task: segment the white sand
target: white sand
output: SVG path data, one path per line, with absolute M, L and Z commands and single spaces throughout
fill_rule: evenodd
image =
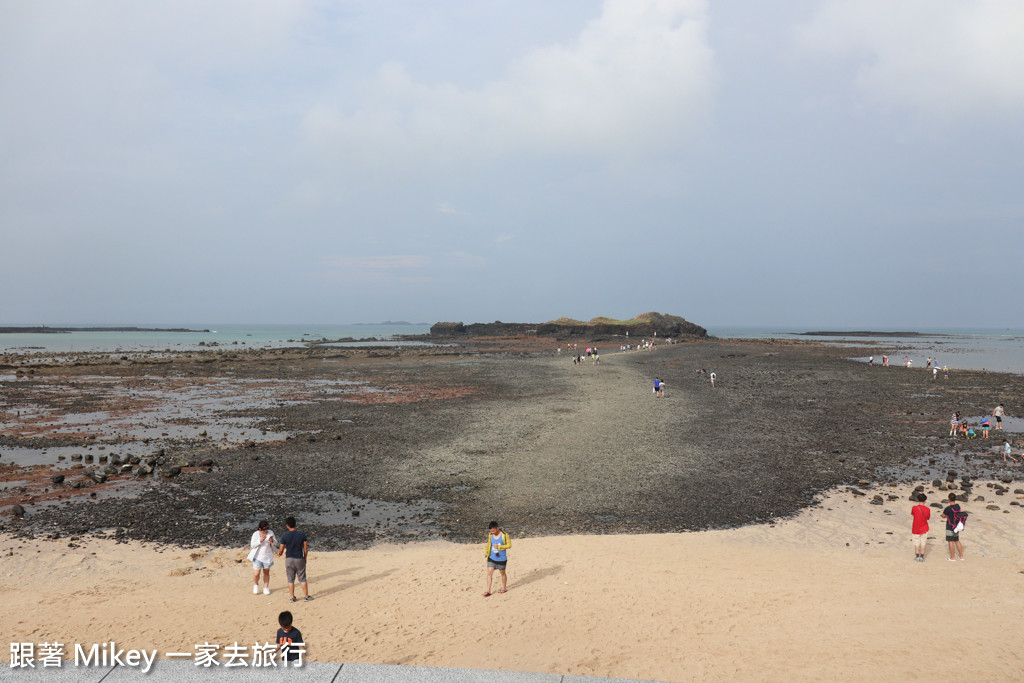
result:
M 872 677 L 927 679 L 970 676 L 986 680 L 1021 680 L 1024 662 L 1019 626 L 1024 607 L 1024 510 L 1008 505 L 1015 495 L 997 497 L 984 486 L 975 491 L 1011 512 L 989 511 L 979 502 L 964 507 L 972 513 L 963 539 L 967 561 L 947 563 L 942 521 L 933 509 L 930 555 L 924 564 L 912 561 L 908 488 L 878 490 L 901 498 L 881 506 L 838 492 L 821 505 L 779 525 L 690 534 L 512 539 L 509 593 L 483 598 L 483 531 L 479 546 L 436 542 L 311 555 L 309 569 L 314 602 L 288 604 L 282 562 L 272 569 L 272 596 L 251 595 L 251 568 L 244 559 L 249 530 L 240 531 L 238 550 L 184 550 L 98 540 L 70 550 L 66 541 L 26 541 L 1 536 L 4 559 L 0 576 L 8 641 L 82 643 L 117 641 L 120 647 L 155 648 L 161 652 L 191 651 L 196 643 L 243 644 L 273 640 L 278 612 L 291 609 L 309 644 L 310 660 L 449 666 L 672 680 L 827 680 Z

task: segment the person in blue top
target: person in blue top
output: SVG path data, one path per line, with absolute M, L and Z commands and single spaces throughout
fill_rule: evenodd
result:
M 664 396 L 664 382 L 661 381 L 660 378 L 654 378 L 654 393 L 656 398 Z
M 507 533 L 503 532 L 495 520 L 489 523 L 489 535 L 486 543 L 487 561 L 486 589 L 482 596 L 487 597 L 491 596 L 492 575 L 495 569 L 499 571 L 502 581 L 502 588 L 496 592 L 503 594 L 507 592 L 507 578 L 506 574 L 507 556 L 507 551 L 510 547 L 511 543 Z

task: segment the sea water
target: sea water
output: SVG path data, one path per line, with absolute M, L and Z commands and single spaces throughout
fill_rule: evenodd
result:
M 237 345 L 258 348 L 275 348 L 297 346 L 313 341 L 346 339 L 371 340 L 402 346 L 401 335 L 417 335 L 429 333 L 430 324 L 271 325 L 248 325 L 168 324 L 147 326 L 157 328 L 184 328 L 197 331 L 179 332 L 149 331 L 75 331 L 67 333 L 0 333 L 0 352 L 121 352 L 169 350 L 174 351 L 193 350 L 210 345 Z
M 736 328 L 709 329 L 709 334 L 722 338 L 779 339 L 813 341 L 832 345 L 862 348 L 868 346 L 875 349 L 874 362 L 881 366 L 883 354 L 889 356 L 890 366 L 903 366 L 905 357 L 912 360 L 914 368 L 924 368 L 929 357 L 937 360 L 940 370 L 946 366 L 953 372 L 958 369 L 983 370 L 1024 374 L 1024 329 L 958 329 L 944 330 L 932 329 L 916 331 L 919 336 L 907 337 L 877 336 L 850 336 L 836 335 L 822 336 L 802 334 L 799 330 L 785 330 L 766 328 Z M 854 359 L 867 362 L 869 356 L 859 356 Z M 887 332 L 883 329 L 872 331 Z

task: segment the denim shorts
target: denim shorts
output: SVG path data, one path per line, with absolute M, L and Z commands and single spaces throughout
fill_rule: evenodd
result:
M 265 563 L 258 560 L 253 560 L 253 569 L 256 570 L 265 569 L 269 569 L 274 563 L 273 558 L 269 562 Z

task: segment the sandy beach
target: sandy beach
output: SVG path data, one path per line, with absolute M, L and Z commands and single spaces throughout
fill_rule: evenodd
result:
M 939 511 L 933 510 L 927 562 L 913 562 L 907 486 L 879 490 L 901 498 L 880 506 L 838 490 L 792 519 L 775 524 L 698 533 L 512 538 L 509 593 L 482 598 L 484 564 L 480 545 L 439 542 L 380 545 L 367 550 L 312 552 L 309 565 L 313 602 L 288 604 L 282 564 L 273 567 L 271 596 L 254 596 L 244 549 L 188 549 L 92 539 L 73 549 L 64 542 L 2 538 L 5 560 L 0 580 L 5 599 L 6 640 L 89 644 L 114 640 L 120 646 L 189 653 L 197 643 L 250 644 L 273 638 L 277 613 L 290 608 L 309 642 L 309 660 L 449 666 L 667 680 L 832 680 L 856 676 L 934 679 L 952 666 L 987 680 L 1017 680 L 1024 664 L 1016 628 L 1024 603 L 1024 515 L 1002 512 L 1020 494 L 997 497 L 1001 510 L 988 510 L 981 501 L 964 506 L 972 514 L 963 538 L 966 561 L 948 562 Z M 929 503 L 946 495 L 929 487 Z

